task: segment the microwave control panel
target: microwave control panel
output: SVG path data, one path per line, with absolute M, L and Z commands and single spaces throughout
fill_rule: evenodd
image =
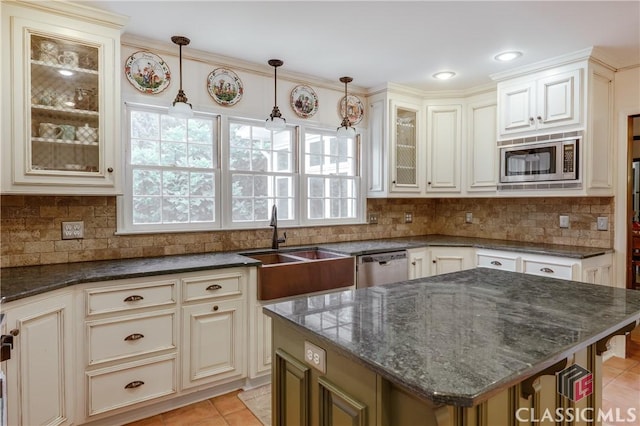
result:
M 563 173 L 573 173 L 574 169 L 575 145 L 571 144 L 563 145 Z

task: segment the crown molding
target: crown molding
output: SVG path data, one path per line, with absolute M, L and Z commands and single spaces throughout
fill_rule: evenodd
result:
M 84 18 L 89 22 L 120 30 L 128 23 L 129 17 L 117 14 L 85 5 L 62 0 L 2 0 L 4 4 L 17 6 L 43 11 L 49 13 L 54 13 L 60 16 L 67 17 L 76 18 L 80 17 Z
M 495 81 L 501 81 L 507 79 L 524 76 L 533 72 L 536 72 L 565 65 L 590 59 L 592 57 L 593 47 L 589 47 L 575 52 L 551 58 L 528 65 L 515 68 L 490 75 L 490 78 Z

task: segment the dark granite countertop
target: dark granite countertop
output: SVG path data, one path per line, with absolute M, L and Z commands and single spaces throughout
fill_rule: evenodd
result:
M 422 236 L 348 242 L 340 243 L 330 243 L 319 245 L 323 248 L 351 255 L 369 254 L 429 246 L 455 246 L 481 248 L 497 250 L 514 251 L 535 254 L 558 256 L 582 259 L 613 252 L 613 249 L 585 247 L 515 241 L 481 238 L 452 236 L 434 234 Z
M 469 407 L 482 402 L 500 391 L 533 375 L 640 318 L 640 292 L 635 291 L 488 269 L 480 268 L 381 286 L 299 298 L 265 306 L 263 311 L 268 315 L 282 318 L 332 346 L 346 356 L 362 364 L 419 397 L 439 403 Z
M 109 260 L 35 266 L 0 268 L 0 302 L 7 302 L 76 284 L 192 271 L 250 265 L 259 265 L 260 262 L 237 253 L 211 253 L 116 260 Z M 579 258 L 585 258 L 611 252 L 611 249 L 604 249 L 543 244 L 439 235 L 428 235 L 424 236 L 302 246 L 306 248 L 317 247 L 353 256 L 428 246 L 462 246 L 505 250 Z M 302 247 L 290 247 L 283 245 L 280 251 L 297 250 Z M 269 252 L 274 250 L 268 249 L 257 249 L 252 252 Z M 245 254 L 252 250 L 244 250 Z
M 259 261 L 233 253 L 206 253 L 204 254 L 181 255 L 147 258 L 140 258 L 117 260 L 110 260 L 9 268 L 0 269 L 1 291 L 0 302 L 7 302 L 77 284 L 139 277 L 164 274 L 180 273 L 203 270 L 224 268 L 238 266 L 260 265 Z

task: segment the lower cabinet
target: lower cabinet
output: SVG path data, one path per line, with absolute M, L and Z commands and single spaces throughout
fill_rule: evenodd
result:
M 5 324 L 2 333 L 13 335 L 13 348 L 10 359 L 2 363 L 2 369 L 6 377 L 7 387 L 7 394 L 2 396 L 7 400 L 7 425 L 65 425 L 74 423 L 74 405 L 76 400 L 74 343 L 73 321 L 73 290 L 62 290 L 7 303 L 2 308 L 5 318 Z
M 273 320 L 278 322 L 278 332 L 273 335 L 274 349 L 274 362 L 272 376 L 274 399 L 272 422 L 274 426 L 338 425 L 371 426 L 379 424 L 376 399 L 380 381 L 376 374 L 319 342 L 301 334 L 296 330 L 279 320 Z M 314 354 L 306 354 L 302 341 L 306 341 L 315 345 L 322 352 L 319 356 L 324 358 L 324 363 L 314 362 Z
M 407 249 L 409 265 L 409 279 L 420 278 L 474 268 L 475 267 L 474 258 L 475 249 L 471 247 L 453 247 L 432 246 L 428 247 Z

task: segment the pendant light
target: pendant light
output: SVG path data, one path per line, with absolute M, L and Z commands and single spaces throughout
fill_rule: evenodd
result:
M 344 109 L 344 116 L 341 125 L 337 130 L 337 137 L 342 139 L 343 138 L 352 138 L 355 136 L 356 132 L 355 128 L 351 126 L 350 121 L 348 117 L 348 105 L 347 88 L 347 84 L 353 81 L 353 78 L 349 77 L 341 77 L 339 80 L 345 84 Z
M 178 118 L 187 119 L 193 117 L 193 112 L 192 107 L 187 98 L 182 88 L 182 46 L 188 45 L 190 42 L 189 38 L 182 36 L 172 36 L 171 38 L 172 42 L 178 45 L 180 54 L 179 59 L 180 69 L 180 73 L 179 77 L 180 81 L 180 85 L 178 93 L 172 105 L 169 109 L 169 115 Z
M 268 62 L 269 65 L 274 67 L 274 106 L 272 111 L 270 115 L 266 120 L 265 126 L 268 130 L 275 131 L 281 130 L 285 129 L 286 125 L 286 120 L 282 118 L 281 114 L 277 105 L 277 67 L 283 66 L 283 61 L 276 59 L 270 59 Z

